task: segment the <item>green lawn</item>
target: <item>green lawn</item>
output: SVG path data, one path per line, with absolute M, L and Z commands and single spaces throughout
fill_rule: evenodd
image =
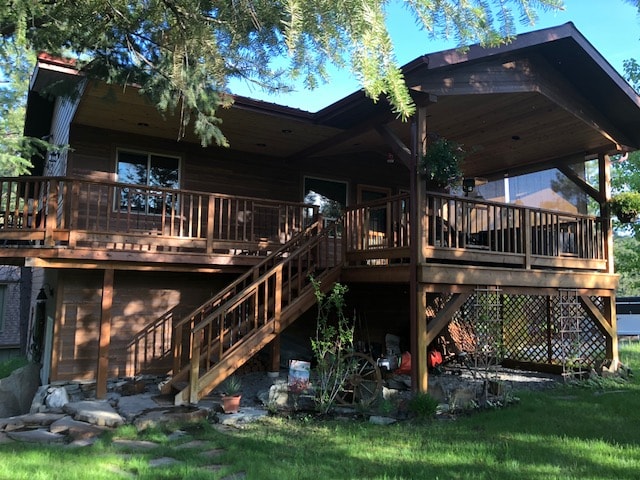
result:
M 404 423 L 383 427 L 362 422 L 318 421 L 310 418 L 293 420 L 271 417 L 267 421 L 228 433 L 221 433 L 205 424 L 189 430 L 187 437 L 170 443 L 162 432 L 150 432 L 146 437 L 161 444 L 152 450 L 127 452 L 113 446 L 110 435 L 92 447 L 76 449 L 15 444 L 0 444 L 0 478 L 23 479 L 106 479 L 129 478 L 168 479 L 228 478 L 233 472 L 245 472 L 248 479 L 532 479 L 640 479 L 640 377 L 631 382 L 623 384 L 612 381 L 576 387 L 564 387 L 542 392 L 521 392 L 519 403 L 504 409 L 486 411 L 450 420 L 435 420 L 420 424 Z M 640 364 L 640 345 L 625 345 L 621 352 L 621 360 L 637 369 Z M 168 456 L 184 461 L 179 466 L 151 468 L 148 460 Z M 176 449 L 177 444 L 200 439 L 203 443 L 195 449 Z M 224 448 L 222 455 L 214 459 L 199 454 L 215 448 Z M 130 426 L 119 431 L 116 435 L 132 438 L 137 435 Z M 214 462 L 225 466 L 216 472 L 204 467 Z

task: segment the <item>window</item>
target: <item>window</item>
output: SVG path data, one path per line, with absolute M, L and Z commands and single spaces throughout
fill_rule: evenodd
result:
M 341 216 L 347 203 L 347 182 L 309 177 L 304 177 L 304 202 L 316 205 L 319 207 L 321 213 L 326 220 L 335 220 Z
M 174 157 L 148 153 L 127 151 L 118 151 L 117 170 L 117 177 L 119 182 L 146 187 L 159 187 L 173 189 L 178 189 L 180 185 L 179 179 L 180 161 L 179 157 Z M 124 210 L 158 214 L 176 207 L 176 196 L 166 192 L 160 192 L 147 188 L 136 188 L 132 187 L 120 189 L 120 208 Z

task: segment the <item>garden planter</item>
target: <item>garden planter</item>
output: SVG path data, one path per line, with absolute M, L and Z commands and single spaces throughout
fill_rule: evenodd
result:
M 222 396 L 222 406 L 224 413 L 238 413 L 240 406 L 241 395 L 230 395 L 228 396 Z

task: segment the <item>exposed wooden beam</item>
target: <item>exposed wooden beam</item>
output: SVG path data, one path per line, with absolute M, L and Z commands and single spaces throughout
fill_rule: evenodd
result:
M 609 155 L 601 155 L 598 157 L 599 171 L 599 188 L 602 193 L 603 198 L 600 204 L 600 211 L 603 218 L 604 235 L 606 240 L 605 258 L 607 259 L 607 267 L 608 273 L 615 274 L 614 261 L 614 251 L 613 230 L 611 218 L 611 211 L 610 202 L 612 193 L 611 186 L 611 163 Z
M 470 297 L 471 293 L 457 293 L 452 295 L 451 299 L 447 303 L 427 325 L 427 332 L 425 341 L 427 346 L 433 341 L 448 324 L 457 310 L 463 305 L 466 300 Z
M 374 116 L 363 122 L 357 124 L 352 127 L 337 134 L 294 153 L 284 159 L 285 164 L 295 161 L 298 161 L 319 153 L 349 140 L 361 134 L 368 132 L 378 125 L 387 123 L 395 118 L 390 110 L 388 110 L 380 114 Z
M 394 154 L 407 169 L 411 168 L 411 151 L 393 131 L 385 124 L 378 124 L 375 128 L 378 133 L 382 136 L 390 147 Z
M 247 272 L 247 268 L 243 265 L 238 265 L 226 267 L 209 266 L 186 264 L 182 265 L 178 264 L 155 264 L 115 261 L 92 261 L 88 260 L 33 258 L 28 258 L 25 262 L 25 266 L 41 268 L 72 269 L 88 269 L 101 270 L 105 268 L 113 268 L 117 270 L 136 271 L 180 272 L 195 273 L 229 273 L 234 274 Z M 265 257 L 258 257 L 260 262 Z
M 597 131 L 604 137 L 608 139 L 613 143 L 618 145 L 617 150 L 621 150 L 625 145 L 631 145 L 635 143 L 618 129 L 583 97 L 553 68 L 549 65 L 548 61 L 540 56 L 534 56 L 533 60 L 534 66 L 539 72 L 539 91 L 558 105 Z
M 602 332 L 610 338 L 617 337 L 617 331 L 613 327 L 613 326 L 605 317 L 600 311 L 600 310 L 592 301 L 589 296 L 585 295 L 580 295 L 579 299 L 584 308 L 591 319 L 594 320 Z
M 96 398 L 103 399 L 106 397 L 109 361 L 108 362 L 111 333 L 111 325 L 113 298 L 114 280 L 114 269 L 104 269 L 102 295 L 99 340 L 98 360 L 96 382 Z
M 562 172 L 566 177 L 582 190 L 599 203 L 602 203 L 604 200 L 603 196 L 599 190 L 595 188 L 590 185 L 582 178 L 578 176 L 578 175 L 572 168 L 565 164 L 566 165 L 558 165 L 556 168 Z

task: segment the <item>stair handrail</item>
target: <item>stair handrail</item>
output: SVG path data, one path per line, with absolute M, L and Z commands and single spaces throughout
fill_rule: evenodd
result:
M 304 238 L 312 235 L 312 231 L 322 231 L 323 221 L 321 217 L 303 231 L 294 236 L 280 247 L 271 253 L 262 261 L 232 282 L 226 287 L 211 298 L 197 307 L 173 326 L 173 374 L 175 375 L 187 364 L 182 362 L 183 351 L 182 350 L 183 344 L 182 339 L 184 326 L 188 324 L 192 324 L 188 331 L 192 334 L 192 329 L 198 324 L 206 320 L 217 307 L 234 295 L 234 291 L 237 293 L 242 289 L 251 284 L 259 275 L 261 269 L 274 260 L 290 250 Z
M 204 328 L 210 323 L 210 319 L 218 315 L 220 311 L 226 310 L 230 309 L 229 305 L 235 305 L 254 290 L 255 290 L 256 286 L 272 275 L 278 270 L 283 268 L 285 264 L 295 258 L 296 252 L 282 261 L 274 265 L 264 272 L 241 290 L 231 297 L 226 299 L 224 303 L 208 314 L 207 317 L 196 325 L 192 327 L 192 334 L 196 333 Z M 314 236 L 314 240 L 318 242 L 325 236 L 327 236 L 330 232 L 335 230 L 336 225 L 335 223 L 323 229 L 320 234 Z
M 260 337 L 265 336 L 271 339 L 290 323 L 293 317 L 284 310 L 291 308 L 295 311 L 300 300 L 313 291 L 310 281 L 301 282 L 302 277 L 307 279 L 312 270 L 322 269 L 317 278 L 322 279 L 342 266 L 342 257 L 338 256 L 338 223 L 334 224 L 300 244 L 290 255 L 283 258 L 235 295 L 227 300 L 192 328 L 189 340 L 190 346 L 190 366 L 179 371 L 176 375 L 182 378 L 185 373 L 189 374 L 188 386 L 175 397 L 183 402 L 188 394 L 190 403 L 196 403 L 203 391 L 213 389 L 230 374 L 238 368 L 252 355 L 259 351 Z M 275 276 L 276 285 L 272 291 L 274 296 L 273 310 L 263 316 L 256 312 L 246 317 L 242 306 L 248 301 L 253 302 L 252 298 L 270 282 Z M 285 284 L 282 274 L 288 264 L 302 260 L 304 268 L 296 273 L 299 286 L 294 297 L 291 287 L 292 277 L 288 277 Z M 321 247 L 323 239 L 329 239 L 331 232 L 335 234 L 336 241 L 333 246 L 333 252 L 326 247 L 324 252 L 320 251 L 313 262 L 304 262 L 305 256 L 310 255 L 316 248 Z M 237 309 L 241 312 L 240 323 L 231 325 L 226 323 L 227 314 L 234 316 Z M 244 348 L 250 348 L 242 359 L 234 358 L 234 354 Z M 286 283 L 289 293 L 286 305 L 282 303 L 282 294 Z M 210 375 L 219 370 L 217 376 Z M 236 341 L 233 336 L 240 334 Z M 269 304 L 266 297 L 264 305 Z M 230 343 L 225 347 L 225 341 Z
M 176 327 L 181 326 L 187 323 L 202 310 L 206 309 L 209 306 L 216 303 L 224 297 L 232 290 L 249 278 L 253 277 L 255 273 L 276 257 L 289 250 L 293 244 L 299 241 L 302 237 L 306 236 L 320 225 L 320 221 L 316 221 L 304 230 L 265 257 L 264 260 L 254 266 L 231 283 L 211 298 L 197 307 L 189 314 L 175 324 Z

